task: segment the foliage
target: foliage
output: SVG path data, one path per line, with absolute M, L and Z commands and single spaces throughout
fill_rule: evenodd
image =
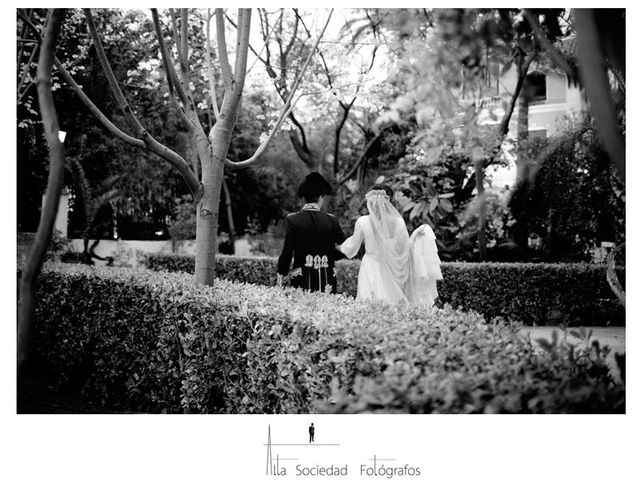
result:
M 384 12 L 382 22 L 389 31 L 393 32 L 394 61 L 390 78 L 404 93 L 396 97 L 383 117 L 395 119 L 413 118 L 418 126 L 412 133 L 412 142 L 404 160 L 390 178 L 395 187 L 403 193 L 400 201 L 410 223 L 429 223 L 436 230 L 443 256 L 448 259 L 464 260 L 477 258 L 473 241 L 487 246 L 508 243 L 508 239 L 493 226 L 510 222 L 503 212 L 490 212 L 498 203 L 489 206 L 486 237 L 484 216 L 477 213 L 485 210 L 484 184 L 476 185 L 476 175 L 481 175 L 487 165 L 504 163 L 503 153 L 510 143 L 506 136 L 519 88 L 508 91 L 500 86 L 501 75 L 516 67 L 518 80 L 524 79 L 531 60 L 539 58 L 540 46 L 529 24 L 518 9 L 395 9 Z M 559 20 L 562 9 L 538 9 L 533 12 L 543 34 L 551 42 L 570 33 L 565 24 L 562 29 Z
M 54 93 L 59 112 L 61 129 L 66 132 L 65 149 L 68 158 L 82 165 L 90 185 L 98 185 L 107 178 L 119 173 L 117 187 L 122 195 L 112 203 L 115 211 L 104 215 L 106 224 L 101 231 L 113 231 L 115 222 L 120 239 L 158 239 L 167 237 L 169 223 L 174 225 L 182 212 L 174 212 L 176 198 L 189 198 L 187 188 L 167 164 L 153 155 L 125 144 L 108 133 L 90 114 L 76 95 L 56 74 L 54 78 Z M 133 104 L 146 129 L 157 139 L 191 161 L 196 154 L 175 109 L 168 99 L 168 91 L 162 77 L 153 27 L 147 14 L 137 10 L 93 9 L 96 22 L 104 38 L 108 56 L 119 60 L 112 66 L 125 95 Z M 226 172 L 237 228 L 241 234 L 252 216 L 260 217 L 261 230 L 293 209 L 295 188 L 303 175 L 291 160 L 295 155 L 292 149 L 282 152 L 278 144 L 266 151 L 264 163 L 274 167 Z M 118 126 L 124 126 L 124 120 L 111 94 L 87 32 L 86 20 L 80 9 L 70 9 L 64 24 L 57 55 L 94 103 Z M 46 146 L 41 137 L 36 103 L 31 118 L 23 107 L 19 107 L 18 196 L 19 230 L 24 231 L 34 230 L 46 178 Z M 260 85 L 244 95 L 228 157 L 234 161 L 249 157 L 258 145 L 260 135 L 269 128 L 267 119 L 279 105 L 271 101 L 268 92 Z M 194 48 L 190 55 L 198 78 L 205 86 L 195 89 L 193 94 L 203 125 L 213 122 L 213 113 L 207 103 L 209 89 L 202 49 Z M 83 221 L 81 199 L 73 178 L 69 177 L 66 184 L 77 201 L 70 213 L 70 231 L 81 232 Z M 200 20 L 194 15 L 190 24 L 196 47 L 203 38 Z M 220 229 L 227 229 L 227 211 L 220 209 Z M 43 12 L 36 10 L 34 20 L 44 20 Z M 29 82 L 33 81 L 35 69 L 27 70 Z M 166 29 L 170 27 L 163 16 Z
M 67 252 L 69 243 L 67 238 L 63 236 L 61 232 L 54 227 L 53 229 L 52 236 L 50 243 L 47 249 L 46 258 L 47 261 L 54 260 L 58 260 Z
M 389 182 L 396 193 L 396 199 L 399 209 L 403 214 L 410 229 L 426 223 L 434 229 L 443 258 L 447 260 L 458 259 L 463 253 L 459 240 L 460 232 L 466 225 L 466 211 L 472 200 L 472 193 L 468 187 L 468 179 L 472 166 L 471 160 L 465 152 L 451 143 L 444 144 L 439 148 L 426 147 L 419 150 L 414 145 L 413 153 L 409 153 L 399 162 L 397 171 L 392 174 Z
M 195 207 L 189 196 L 186 195 L 174 200 L 175 206 L 173 213 L 173 219 L 169 228 L 169 233 L 173 241 L 174 240 L 186 240 L 195 239 L 196 233 L 196 216 Z
M 248 233 L 245 237 L 248 241 L 252 253 L 256 256 L 276 257 L 281 253 L 284 234 L 284 230 L 282 225 L 272 225 L 264 232 L 259 232 L 257 226 L 253 230 L 248 228 Z
M 625 325 L 625 311 L 611 292 L 606 279 L 606 269 L 602 266 L 586 264 L 501 263 L 478 264 L 474 263 L 443 264 L 444 279 L 438 287 L 442 300 L 454 306 L 480 312 L 490 319 L 500 316 L 527 324 L 546 325 Z
M 340 295 L 313 294 L 293 289 L 280 289 L 218 281 L 214 287 L 195 286 L 186 275 L 120 269 L 50 266 L 43 271 L 37 310 L 37 360 L 53 387 L 80 390 L 84 398 L 123 411 L 237 413 L 382 412 L 423 413 L 586 413 L 625 412 L 624 385 L 613 380 L 605 362 L 609 350 L 585 343 L 574 347 L 557 340 L 544 348 L 536 348 L 529 339 L 518 333 L 518 327 L 500 322 L 486 323 L 479 315 L 446 308 L 431 310 L 419 307 L 395 306 L 353 300 Z
M 610 290 L 606 278 L 606 267 L 586 264 L 502 263 L 478 263 L 444 262 L 442 266 L 443 279 L 438 286 L 441 303 L 466 310 L 475 310 L 489 320 L 500 316 L 513 321 L 519 321 L 529 325 L 561 324 L 570 325 L 624 325 L 625 317 L 624 310 Z M 217 262 L 217 276 L 223 279 L 254 284 L 271 286 L 275 284 L 276 259 L 265 257 L 238 257 L 219 255 Z M 192 273 L 194 269 L 194 260 L 192 256 L 180 255 L 147 255 L 141 260 L 150 270 Z M 357 280 L 360 262 L 356 260 L 342 260 L 336 263 L 336 274 L 338 282 L 338 292 L 354 297 L 357 292 Z
M 486 229 L 486 234 L 488 253 L 488 260 L 501 262 L 518 261 L 526 260 L 525 253 L 511 241 L 509 234 L 511 227 L 515 221 L 512 216 L 506 204 L 505 195 L 500 195 L 494 192 L 486 192 L 483 197 L 485 204 L 487 218 Z M 461 228 L 458 233 L 454 247 L 457 253 L 456 260 L 467 261 L 475 261 L 478 256 L 478 219 L 477 221 L 480 198 L 476 196 L 469 206 L 463 213 L 461 222 Z
M 16 167 L 16 179 L 17 201 L 16 210 L 17 230 L 21 232 L 35 232 L 37 228 L 42 205 L 43 195 L 46 188 L 48 168 L 48 161 L 46 143 L 43 138 L 41 129 L 33 125 L 17 131 L 17 151 L 18 159 Z
M 165 227 L 165 219 L 172 206 L 173 197 L 186 193 L 186 189 L 165 164 L 148 154 L 124 144 L 109 134 L 86 109 L 75 93 L 64 83 L 54 70 L 53 86 L 61 130 L 67 132 L 65 151 L 68 158 L 82 165 L 89 185 L 98 185 L 116 174 L 121 174 L 116 186 L 123 196 L 114 202 L 119 234 L 125 238 L 138 238 L 146 229 L 146 238 L 158 238 L 155 232 Z M 139 10 L 94 9 L 95 20 L 104 33 L 108 54 L 119 60 L 113 67 L 126 95 L 135 98 L 137 113 L 144 118 L 145 128 L 168 145 L 184 150 L 184 140 L 177 122 L 177 115 L 169 108 L 158 78 L 150 73 L 150 64 L 145 63 L 145 57 L 155 48 L 150 40 L 152 26 L 148 17 Z M 95 104 L 118 126 L 123 126 L 123 117 L 111 95 L 88 35 L 84 14 L 78 9 L 69 9 L 62 30 L 56 55 Z M 40 177 L 45 166 L 34 161 L 47 155 L 38 118 L 38 107 L 34 104 L 32 116 L 18 107 L 18 133 L 26 147 L 18 149 L 18 165 L 22 166 L 28 158 L 34 165 Z M 43 188 L 40 183 L 21 181 L 18 186 L 18 201 L 20 217 L 34 217 L 40 204 L 35 201 L 24 201 L 31 197 L 40 198 Z M 70 214 L 70 231 L 83 230 L 80 204 Z M 65 183 L 76 197 L 79 192 L 70 175 Z M 33 18 L 38 29 L 45 13 L 36 9 Z M 35 63 L 27 72 L 30 83 L 35 77 Z M 113 219 L 108 217 L 104 230 L 113 231 Z M 143 223 L 139 229 L 127 226 L 138 222 Z M 33 229 L 24 222 L 23 230 Z M 26 102 L 31 95 L 27 89 Z
M 510 207 L 514 217 L 528 232 L 541 238 L 543 257 L 548 261 L 589 261 L 593 250 L 603 241 L 622 244 L 625 237 L 625 210 L 626 198 L 624 186 L 620 181 L 594 129 L 587 121 L 568 125 L 563 133 L 556 138 L 544 141 L 538 140 L 529 141 L 522 150 L 535 173 L 517 187 L 510 202 Z

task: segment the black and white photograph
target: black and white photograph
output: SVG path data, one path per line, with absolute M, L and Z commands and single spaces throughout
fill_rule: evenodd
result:
M 6 478 L 172 478 L 470 478 L 540 478 L 540 472 L 510 466 L 523 461 L 540 467 L 564 457 L 544 478 L 628 478 L 630 417 L 626 347 L 627 233 L 627 147 L 626 67 L 628 35 L 634 27 L 624 6 L 564 8 L 300 5 L 170 7 L 6 8 L 5 31 L 16 30 L 15 107 L 15 170 L 7 177 L 8 202 L 15 202 L 16 247 L 6 248 L 8 282 L 15 282 L 17 322 L 5 328 L 8 405 L 14 439 L 56 466 L 26 465 L 26 453 L 16 454 L 23 467 Z M 220 476 L 213 464 L 227 462 Z

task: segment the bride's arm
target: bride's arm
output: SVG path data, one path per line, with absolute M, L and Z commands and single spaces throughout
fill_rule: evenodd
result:
M 341 245 L 337 245 L 336 248 L 341 252 L 348 258 L 353 258 L 357 254 L 359 250 L 363 240 L 362 221 L 362 216 L 356 222 L 353 235 L 345 240 Z

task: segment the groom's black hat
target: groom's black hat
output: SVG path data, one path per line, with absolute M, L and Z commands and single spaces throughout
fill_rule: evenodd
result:
M 308 200 L 316 199 L 321 196 L 330 195 L 332 192 L 331 186 L 327 180 L 318 172 L 312 172 L 306 176 L 298 190 L 298 196 Z

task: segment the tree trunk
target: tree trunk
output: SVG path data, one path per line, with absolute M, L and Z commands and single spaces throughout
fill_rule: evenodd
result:
M 528 140 L 528 132 L 529 124 L 528 120 L 529 110 L 529 90 L 525 85 L 520 95 L 518 107 L 517 124 L 517 132 L 518 150 L 516 158 L 516 188 L 520 189 L 519 202 L 522 202 L 518 208 L 519 214 L 516 219 L 517 221 L 513 228 L 513 240 L 522 250 L 528 250 L 529 227 L 526 215 L 522 215 L 521 212 L 525 211 L 525 205 L 528 200 L 527 191 L 528 187 L 523 188 L 527 183 L 530 175 L 529 160 L 526 156 L 525 149 L 523 143 Z
M 222 185 L 224 193 L 229 232 L 229 239 L 231 246 L 233 255 L 235 253 L 235 236 L 236 238 L 235 226 L 233 216 L 232 202 L 227 182 L 224 178 Z
M 607 280 L 612 290 L 616 296 L 619 300 L 623 307 L 626 307 L 625 300 L 625 292 L 617 276 L 615 268 L 616 267 L 615 260 L 616 255 L 622 248 L 623 250 L 625 244 L 623 243 L 615 248 L 609 253 L 607 261 Z
M 226 157 L 231 137 L 232 128 L 224 128 L 223 122 L 219 121 L 214 127 L 211 134 L 212 142 L 210 159 L 202 159 L 202 174 L 203 196 L 196 206 L 197 221 L 196 226 L 196 250 L 194 280 L 195 284 L 213 285 L 215 277 L 215 258 L 217 250 L 217 232 L 219 212 L 219 203 L 224 172 L 224 161 Z
M 481 161 L 479 160 L 475 162 L 475 172 L 477 192 L 477 197 L 479 202 L 478 221 L 478 237 L 479 259 L 481 261 L 486 261 L 487 256 L 486 251 L 486 207 L 484 185 L 484 169 Z
M 50 163 L 49 174 L 44 203 L 38 228 L 21 277 L 18 308 L 17 351 L 18 383 L 22 385 L 28 364 L 31 348 L 31 333 L 35 312 L 35 288 L 52 234 L 64 180 L 64 148 L 58 137 L 59 127 L 51 87 L 51 75 L 55 45 L 64 17 L 64 9 L 53 9 L 47 26 L 38 64 L 37 90 L 43 125 L 49 150 Z
M 298 156 L 311 172 L 319 168 L 319 161 L 317 153 L 309 147 L 304 136 L 293 130 L 289 130 L 289 136 L 290 140 Z
M 502 119 L 499 127 L 500 137 L 493 154 L 489 159 L 489 163 L 501 154 L 501 147 L 509 131 L 509 125 L 518 100 L 522 92 L 530 65 L 537 56 L 538 51 L 536 48 L 531 54 L 523 56 L 518 55 L 516 59 L 516 66 L 518 74 L 516 84 L 507 109 Z M 480 258 L 482 262 L 486 257 L 486 208 L 484 194 L 480 200 L 479 215 L 479 226 L 478 236 Z M 484 169 L 487 165 L 475 166 L 475 172 L 478 195 L 484 192 L 484 187 L 479 180 L 484 179 Z M 526 104 L 527 130 L 528 132 L 528 100 Z M 520 128 L 525 128 L 519 123 L 518 128 L 520 133 Z
M 528 136 L 529 124 L 528 120 L 529 110 L 529 100 L 528 89 L 525 87 L 521 92 L 518 105 L 517 130 L 518 154 L 516 158 L 516 165 L 517 169 L 516 182 L 517 183 L 527 178 L 528 172 L 528 165 L 527 158 L 523 156 L 524 147 L 523 143 L 528 140 Z
M 350 104 L 346 104 L 339 102 L 343 110 L 343 114 L 335 130 L 334 150 L 333 169 L 333 176 L 336 180 L 338 178 L 339 166 L 340 144 L 342 130 L 346 122 L 351 108 L 355 100 L 355 97 Z
M 223 174 L 224 165 L 211 160 L 211 165 L 203 168 L 203 180 L 204 194 L 197 206 L 196 247 L 194 282 L 198 284 L 213 285 L 215 277 L 215 258 L 217 246 L 218 206 L 221 188 L 221 178 Z
M 196 251 L 194 281 L 197 284 L 213 285 L 215 277 L 215 259 L 217 251 L 217 237 L 220 200 L 221 196 L 225 162 L 232 136 L 236 114 L 242 90 L 242 82 L 237 82 L 233 91 L 226 95 L 222 105 L 219 119 L 214 126 L 209 136 L 209 140 L 201 138 L 195 140 L 201 160 L 202 168 L 203 197 L 197 205 L 196 243 Z
M 612 99 L 608 74 L 601 45 L 601 41 L 596 22 L 597 9 L 575 9 L 578 45 L 576 50 L 579 61 L 581 78 L 585 86 L 586 95 L 604 147 L 612 161 L 621 180 L 625 183 L 625 166 L 626 150 L 624 137 L 618 129 L 618 123 Z
M 197 203 L 196 244 L 196 251 L 194 281 L 197 284 L 213 285 L 215 277 L 215 261 L 217 250 L 217 239 L 219 208 L 225 164 L 245 80 L 251 12 L 249 9 L 239 11 L 239 29 L 234 74 L 228 60 L 224 35 L 224 23 L 222 9 L 216 9 L 216 15 L 221 67 L 225 85 L 225 92 L 218 119 L 207 139 L 197 131 L 194 140 L 202 166 L 203 198 Z

